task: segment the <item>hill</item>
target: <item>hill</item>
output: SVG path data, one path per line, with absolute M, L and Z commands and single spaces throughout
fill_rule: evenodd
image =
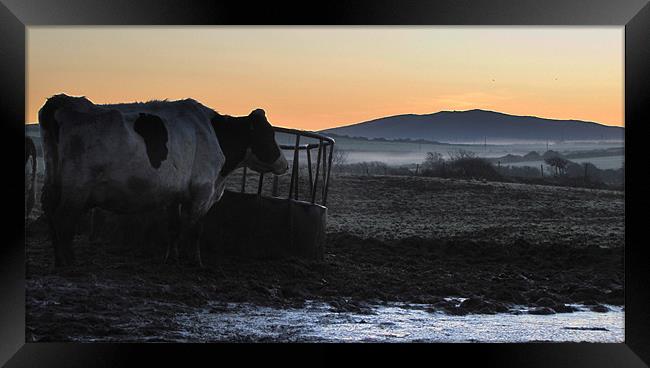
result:
M 406 114 L 381 118 L 346 126 L 323 130 L 322 132 L 353 137 L 393 139 L 421 139 L 440 142 L 465 142 L 482 143 L 486 140 L 490 143 L 522 141 L 578 141 L 609 140 L 624 141 L 624 128 L 608 126 L 596 123 L 577 120 L 561 120 L 549 119 L 532 116 L 519 116 L 490 111 L 476 109 L 465 111 L 443 111 L 426 115 Z

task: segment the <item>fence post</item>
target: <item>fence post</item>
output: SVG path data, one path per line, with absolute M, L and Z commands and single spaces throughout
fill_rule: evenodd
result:
M 309 186 L 310 194 L 313 189 L 313 185 L 312 168 L 312 161 L 311 157 L 309 144 L 308 143 L 306 150 L 308 167 L 309 179 Z
M 324 204 L 325 192 L 327 185 L 327 176 L 326 178 L 327 172 L 327 145 L 324 145 L 323 149 L 322 162 L 323 169 L 322 170 L 322 182 L 321 197 L 321 201 L 323 201 L 323 206 Z
M 241 188 L 241 192 L 243 193 L 245 192 L 246 180 L 247 172 L 247 168 L 245 165 L 243 169 L 242 181 Z
M 324 183 L 324 193 L 322 201 L 323 206 L 327 205 L 326 204 L 330 178 L 331 174 L 331 170 L 333 158 L 333 154 L 334 146 L 332 143 L 330 150 L 328 163 L 327 168 L 327 177 L 325 182 Z
M 260 173 L 259 176 L 259 180 L 257 194 L 259 196 L 261 196 L 261 194 L 263 186 L 264 173 Z
M 275 175 L 273 177 L 272 194 L 273 197 L 277 197 L 278 188 L 279 176 Z
M 311 204 L 315 203 L 316 194 L 317 190 L 317 186 L 319 175 L 319 171 L 321 163 L 321 158 L 323 146 L 323 141 L 321 140 L 323 139 L 319 140 L 319 146 L 316 163 L 316 168 L 315 172 L 314 183 L 311 194 Z
M 300 135 L 296 135 L 296 139 L 294 149 L 294 155 L 292 169 L 291 179 L 290 183 L 288 199 L 292 199 L 291 198 L 294 193 L 294 187 L 296 180 L 297 182 L 298 170 L 298 157 L 299 149 Z

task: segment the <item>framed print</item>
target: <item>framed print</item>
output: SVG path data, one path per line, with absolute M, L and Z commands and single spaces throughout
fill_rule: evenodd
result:
M 493 2 L 484 1 L 324 3 L 310 10 L 278 4 L 255 7 L 225 3 L 158 1 L 108 2 L 1 0 L 2 112 L 10 143 L 25 141 L 23 196 L 19 196 L 17 180 L 9 178 L 6 197 L 23 203 L 24 220 L 8 215 L 4 223 L 12 234 L 2 251 L 3 286 L 0 361 L 8 366 L 129 365 L 128 355 L 140 352 L 182 360 L 178 352 L 219 356 L 222 352 L 255 349 L 271 354 L 297 347 L 326 355 L 360 348 L 377 357 L 418 350 L 459 360 L 474 354 L 501 366 L 646 366 L 649 356 L 646 256 L 644 252 L 644 143 L 647 127 L 650 6 L 645 1 Z M 7 157 L 15 157 L 16 146 L 4 145 Z

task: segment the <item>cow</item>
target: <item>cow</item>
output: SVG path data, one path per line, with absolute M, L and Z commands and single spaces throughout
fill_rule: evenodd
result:
M 42 193 L 42 204 L 49 226 L 56 267 L 69 266 L 75 264 L 72 242 L 76 224 L 80 216 L 89 209 L 99 208 L 120 214 L 140 213 L 160 209 L 165 211 L 170 220 L 169 233 L 171 241 L 164 259 L 169 256 L 170 249 L 175 250 L 181 238 L 190 239 L 189 262 L 202 267 L 199 242 L 204 214 L 222 197 L 227 176 L 239 167 L 246 167 L 262 173 L 271 172 L 277 175 L 287 173 L 288 164 L 275 139 L 274 131 L 262 109 L 255 109 L 248 116 L 234 117 L 220 114 L 192 99 L 119 104 L 94 104 L 86 98 L 59 94 L 49 98 L 38 112 L 44 151 L 45 177 Z
M 26 171 L 25 186 L 25 218 L 28 218 L 35 204 L 35 190 L 36 186 L 37 164 L 37 153 L 35 145 L 31 137 L 25 136 L 25 167 Z M 29 169 L 27 165 L 30 161 L 31 157 L 31 164 Z

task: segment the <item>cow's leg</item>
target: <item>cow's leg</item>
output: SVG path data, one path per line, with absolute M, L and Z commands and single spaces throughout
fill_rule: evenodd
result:
M 200 252 L 200 240 L 203 227 L 203 222 L 201 219 L 193 218 L 191 219 L 187 219 L 183 221 L 181 238 L 182 240 L 181 254 L 186 262 L 193 266 L 199 267 L 203 267 Z
M 203 266 L 202 262 L 200 249 L 201 245 L 201 237 L 203 229 L 203 218 L 197 218 L 190 221 L 188 232 L 189 234 L 188 240 L 189 250 L 189 260 L 192 265 L 202 268 Z
M 179 205 L 178 202 L 168 206 L 167 209 L 167 224 L 168 234 L 167 249 L 162 263 L 166 263 L 170 260 L 170 254 L 177 263 L 178 259 L 178 244 L 180 240 L 181 232 L 181 221 Z
M 52 223 L 54 229 L 55 235 L 53 242 L 55 250 L 55 267 L 66 266 L 73 266 L 75 261 L 72 245 L 77 223 L 83 211 L 84 207 L 70 200 L 62 200 L 54 212 Z
M 58 235 L 56 225 L 54 221 L 54 215 L 46 213 L 46 216 L 48 224 L 48 228 L 50 237 L 54 252 L 54 256 L 55 260 L 54 262 L 55 268 L 57 268 L 65 266 L 65 259 L 60 249 Z
M 99 237 L 100 229 L 103 225 L 103 219 L 104 221 L 103 215 L 97 207 L 93 207 L 90 211 L 90 222 L 89 241 L 96 241 Z
M 205 217 L 214 202 L 215 188 L 213 184 L 204 184 L 196 186 L 196 187 L 193 193 L 193 200 L 190 206 L 190 224 L 193 237 L 190 244 L 193 246 L 191 256 L 192 263 L 199 267 L 203 267 L 201 256 L 201 239 L 204 225 Z
M 57 268 L 65 266 L 66 260 L 60 244 L 58 226 L 56 219 L 56 211 L 59 205 L 60 199 L 60 186 L 55 183 L 50 183 L 46 182 L 43 187 L 42 192 L 41 201 L 44 214 L 47 220 L 49 233 L 53 248 L 55 261 L 54 264 L 56 269 Z
M 200 250 L 201 237 L 203 229 L 203 219 L 206 213 L 209 208 L 205 208 L 205 205 L 193 201 L 183 208 L 183 233 L 184 255 L 192 266 L 203 267 Z
M 179 252 L 180 257 L 184 263 L 188 263 L 193 264 L 193 244 L 195 236 L 195 230 L 194 221 L 192 221 L 191 210 L 191 203 L 187 202 L 180 205 L 180 226 L 178 239 L 176 244 Z

